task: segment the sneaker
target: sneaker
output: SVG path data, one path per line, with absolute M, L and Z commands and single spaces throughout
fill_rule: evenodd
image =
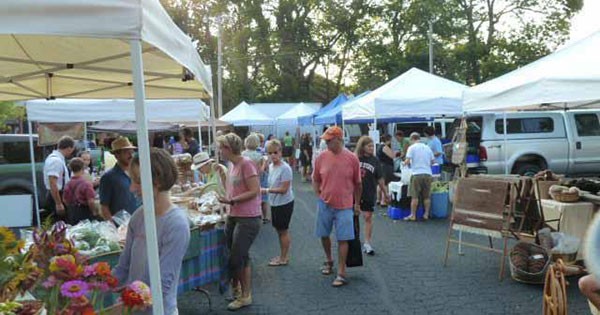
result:
M 229 301 L 234 301 L 240 298 L 242 294 L 241 287 L 238 283 L 238 286 L 233 287 L 232 285 L 231 290 L 231 294 L 230 296 L 225 299 Z
M 373 256 L 375 253 L 373 249 L 369 243 L 365 243 L 364 246 L 364 254 L 365 252 L 368 256 L 369 255 Z
M 250 294 L 249 296 L 245 298 L 241 297 L 228 304 L 228 310 L 233 311 L 239 310 L 240 309 L 246 306 L 248 306 L 252 304 L 252 298 Z

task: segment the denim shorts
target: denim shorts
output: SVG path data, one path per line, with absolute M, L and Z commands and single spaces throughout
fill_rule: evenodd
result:
M 353 240 L 355 237 L 354 229 L 353 212 L 353 208 L 345 209 L 335 209 L 327 205 L 323 200 L 319 199 L 318 204 L 318 209 L 316 225 L 316 236 L 321 238 L 330 236 L 333 226 L 335 226 L 336 241 L 344 241 Z

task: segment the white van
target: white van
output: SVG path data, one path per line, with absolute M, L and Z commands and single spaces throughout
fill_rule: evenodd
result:
M 480 173 L 501 174 L 505 172 L 505 155 L 509 172 L 513 174 L 532 175 L 543 169 L 549 169 L 556 173 L 571 175 L 583 175 L 600 174 L 600 110 L 572 110 L 568 111 L 527 111 L 506 113 L 507 123 L 507 134 L 505 142 L 503 123 L 504 113 L 483 113 L 469 115 L 467 138 L 469 145 L 468 154 L 476 157 L 476 161 L 470 160 L 470 172 Z M 458 120 L 453 126 L 458 126 Z

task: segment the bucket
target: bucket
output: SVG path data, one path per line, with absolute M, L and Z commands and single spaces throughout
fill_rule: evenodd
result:
M 406 217 L 410 216 L 411 212 L 410 207 L 395 207 L 389 206 L 388 209 L 388 217 L 389 217 L 393 220 L 401 220 L 405 218 Z M 417 210 L 417 219 L 423 219 L 424 209 L 421 205 Z
M 431 193 L 431 214 L 433 218 L 445 218 L 448 216 L 449 202 L 449 192 L 443 192 L 439 193 Z

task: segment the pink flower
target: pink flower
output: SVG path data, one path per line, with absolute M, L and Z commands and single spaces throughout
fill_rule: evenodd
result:
M 86 266 L 85 265 L 84 272 L 84 276 L 87 277 L 93 276 L 96 275 L 96 268 L 93 266 L 88 266 L 90 265 Z
M 98 281 L 97 282 L 93 282 L 89 284 L 92 290 L 93 289 L 97 289 L 103 292 L 105 292 L 109 291 L 109 286 L 106 282 Z
M 47 289 L 51 288 L 57 285 L 57 280 L 55 276 L 51 275 L 42 283 L 42 286 Z
M 88 284 L 85 282 L 78 280 L 73 280 L 71 281 L 65 282 L 61 287 L 61 292 L 63 296 L 71 298 L 78 298 L 83 296 L 88 292 L 89 288 Z

